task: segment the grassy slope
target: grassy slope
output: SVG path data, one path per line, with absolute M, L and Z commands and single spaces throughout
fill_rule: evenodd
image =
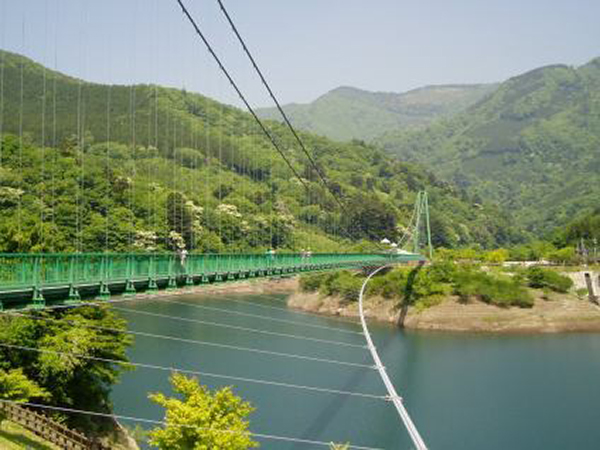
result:
M 19 450 L 23 449 L 36 450 L 58 450 L 58 447 L 44 440 L 17 424 L 9 421 L 5 421 L 0 428 L 0 448 L 4 450 Z
M 349 87 L 340 87 L 325 94 L 310 104 L 292 104 L 283 106 L 293 123 L 300 128 L 338 140 L 348 140 L 353 139 L 370 140 L 390 130 L 407 128 L 426 125 L 435 118 L 453 114 L 473 104 L 493 90 L 494 85 L 450 85 L 428 86 L 402 93 L 371 92 Z M 259 110 L 261 116 L 272 119 L 281 120 L 276 108 L 264 108 Z
M 532 231 L 540 233 L 567 222 L 575 216 L 592 209 L 600 197 L 600 57 L 578 68 L 559 65 L 540 68 L 511 79 L 501 85 L 491 96 L 470 108 L 463 114 L 453 119 L 435 123 L 423 131 L 390 133 L 378 140 L 388 151 L 401 157 L 426 164 L 434 172 L 471 190 L 484 199 L 514 210 L 517 220 Z

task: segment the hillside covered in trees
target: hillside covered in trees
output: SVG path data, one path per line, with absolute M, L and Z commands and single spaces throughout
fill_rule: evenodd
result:
M 437 118 L 449 116 L 463 110 L 494 90 L 496 84 L 480 84 L 466 85 L 442 85 L 426 86 L 401 93 L 387 92 L 372 92 L 351 87 L 341 87 L 331 90 L 309 104 L 288 104 L 283 107 L 293 124 L 304 130 L 338 140 L 347 140 L 356 139 L 369 141 L 391 130 L 408 129 L 425 126 Z M 282 120 L 276 108 L 262 108 L 257 111 L 261 117 L 277 120 Z
M 340 143 L 302 132 L 303 139 L 329 185 L 345 205 L 342 210 L 300 150 L 287 129 L 273 121 L 267 125 L 301 179 L 297 179 L 261 133 L 249 114 L 194 93 L 151 85 L 111 86 L 89 83 L 54 72 L 18 55 L 3 52 L 3 136 L 0 158 L 0 251 L 43 251 L 164 250 L 183 245 L 193 251 L 214 252 L 259 250 L 273 247 L 298 250 L 309 246 L 316 251 L 369 248 L 369 242 L 386 237 L 396 239 L 409 219 L 417 191 L 425 189 L 429 192 L 435 245 L 452 246 L 475 244 L 494 246 L 519 240 L 520 235 L 497 209 L 486 205 L 478 205 L 465 193 L 415 165 L 395 160 L 383 151 L 360 142 Z
M 600 57 L 576 68 L 561 65 L 542 67 L 506 81 L 491 95 L 454 118 L 438 121 L 423 130 L 413 131 L 390 131 L 377 142 L 391 153 L 405 160 L 422 163 L 437 175 L 467 190 L 483 202 L 491 201 L 513 212 L 518 225 L 540 236 L 556 227 L 561 227 L 575 218 L 589 216 L 599 203 L 600 195 Z

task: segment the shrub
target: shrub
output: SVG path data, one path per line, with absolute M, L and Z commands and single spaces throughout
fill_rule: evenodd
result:
M 358 300 L 361 287 L 363 283 L 363 279 L 347 271 L 338 272 L 337 277 L 331 280 L 329 292 L 334 295 L 339 295 L 345 300 L 350 301 L 354 301 Z
M 568 277 L 560 274 L 552 270 L 541 268 L 543 267 L 532 267 L 527 270 L 526 275 L 529 287 L 544 289 L 545 288 L 558 292 L 566 293 L 573 285 L 573 281 Z
M 478 297 L 484 302 L 504 307 L 512 306 L 529 307 L 533 306 L 533 298 L 524 286 L 522 286 L 519 279 L 503 278 L 497 278 L 477 270 L 468 270 L 458 274 L 454 286 L 455 293 L 460 296 L 462 301 L 467 301 L 472 297 Z
M 387 299 L 395 298 L 399 298 L 403 295 L 408 273 L 407 269 L 397 268 L 389 272 L 380 276 L 376 276 L 371 280 L 367 286 L 367 294 L 375 296 L 379 295 L 380 296 Z
M 451 283 L 454 279 L 457 273 L 458 269 L 456 264 L 450 261 L 443 261 L 434 264 L 426 268 L 427 272 L 435 281 L 443 283 Z
M 319 290 L 324 279 L 327 274 L 321 273 L 316 273 L 314 274 L 306 274 L 301 276 L 299 281 L 301 290 L 305 292 L 315 292 Z

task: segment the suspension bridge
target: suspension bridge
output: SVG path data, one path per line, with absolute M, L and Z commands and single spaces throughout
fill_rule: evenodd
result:
M 411 216 L 393 248 L 383 248 L 374 252 L 319 252 L 309 237 L 304 248 L 313 247 L 316 251 L 296 251 L 293 244 L 277 251 L 273 219 L 268 222 L 270 251 L 258 253 L 202 253 L 193 247 L 194 236 L 189 243 L 173 242 L 173 251 L 114 252 L 110 245 L 110 222 L 115 219 L 108 207 L 104 208 L 104 251 L 86 251 L 82 231 L 87 219 L 86 200 L 86 124 L 83 86 L 80 81 L 77 88 L 76 133 L 73 158 L 76 162 L 75 211 L 72 227 L 77 251 L 0 253 L 0 310 L 7 316 L 54 320 L 44 316 L 35 316 L 36 311 L 78 307 L 82 305 L 97 306 L 141 300 L 138 295 L 221 283 L 227 292 L 227 283 L 264 278 L 284 277 L 302 273 L 343 269 L 360 269 L 371 273 L 360 293 L 361 333 L 366 339 L 366 346 L 220 323 L 166 315 L 165 319 L 193 322 L 198 325 L 223 327 L 285 338 L 311 340 L 327 344 L 368 348 L 373 358 L 374 366 L 362 365 L 378 370 L 388 395 L 378 395 L 314 386 L 294 385 L 277 381 L 206 372 L 192 372 L 205 376 L 341 395 L 348 395 L 383 400 L 394 404 L 416 448 L 420 450 L 427 448 L 387 375 L 370 335 L 363 312 L 363 296 L 367 281 L 381 268 L 400 264 L 421 263 L 432 256 L 427 192 L 418 193 Z M 182 15 L 248 112 L 257 130 L 288 169 L 291 177 L 303 189 L 307 204 L 333 205 L 341 217 L 348 215 L 347 204 L 291 123 L 229 13 L 221 0 L 217 0 L 218 6 L 265 89 L 277 107 L 308 169 L 308 175 L 303 174 L 279 136 L 259 118 L 247 97 L 211 44 L 201 26 L 183 1 L 174 0 Z M 53 99 L 46 95 L 49 76 L 44 69 L 40 139 L 42 151 L 41 178 L 48 180 L 41 191 L 27 192 L 26 184 L 19 185 L 16 196 L 18 238 L 22 235 L 24 210 L 23 191 L 43 204 L 61 188 L 55 181 L 56 167 L 48 168 L 44 154 L 48 139 L 56 148 L 56 85 L 52 90 Z M 145 184 L 146 192 L 136 192 L 136 176 L 145 169 L 147 178 L 152 180 L 159 172 L 133 165 L 131 178 L 114 176 L 115 167 L 110 166 L 110 145 L 106 144 L 106 197 L 117 182 L 124 186 L 123 202 L 134 211 L 137 196 L 154 196 L 150 183 Z M 196 134 L 169 116 L 164 127 L 172 127 L 169 145 L 175 147 L 189 130 L 190 136 L 188 144 L 198 146 L 203 139 L 208 147 L 211 139 L 208 120 Z M 198 341 L 194 344 L 337 365 L 361 366 L 351 362 Z M 23 160 L 24 120 L 24 66 L 20 65 L 20 102 L 16 165 L 20 168 L 28 165 Z M 148 142 L 160 149 L 159 92 L 155 90 L 148 102 L 154 102 L 154 118 L 148 113 Z M 175 222 L 167 220 L 167 227 L 184 234 L 187 208 L 195 211 L 196 206 L 177 200 L 171 205 Z M 5 65 L 3 58 L 0 75 L 0 170 L 3 162 L 4 132 Z M 249 183 L 261 181 L 266 177 L 247 158 L 241 158 L 236 164 L 239 174 L 250 178 Z M 136 153 L 136 91 L 132 88 L 130 98 L 131 150 Z M 54 203 L 50 212 L 40 208 L 41 234 L 52 234 L 42 226 L 51 220 L 53 229 L 60 228 Z M 256 437 L 320 446 L 329 443 L 257 432 Z M 353 241 L 352 224 L 347 228 L 326 224 L 325 228 L 337 235 L 337 242 Z M 111 142 L 111 89 L 109 85 L 106 97 L 106 142 Z M 101 413 L 29 403 L 30 407 L 97 416 Z M 156 339 L 191 342 L 174 336 L 128 331 L 133 335 Z M 184 369 L 128 361 L 129 365 L 159 370 L 189 372 Z M 145 212 L 147 222 L 157 228 L 157 209 Z M 0 346 L 26 352 L 39 350 L 0 342 Z M 184 169 L 173 171 L 173 187 L 184 178 Z M 49 132 L 47 108 L 53 102 L 53 131 Z M 309 218 L 305 224 L 311 231 L 322 225 Z M 127 242 L 132 248 L 134 222 L 132 218 Z M 143 423 L 163 423 L 142 418 L 121 417 Z M 219 218 L 218 229 L 222 234 L 229 233 Z M 214 153 L 223 158 L 223 147 L 218 144 Z M 224 166 L 215 164 L 220 182 Z M 222 184 L 219 184 L 217 198 L 223 202 Z M 282 214 L 272 206 L 271 216 Z M 74 358 L 85 356 L 65 352 Z M 322 193 L 317 195 L 314 186 L 318 186 Z M 215 207 L 207 200 L 205 208 Z M 210 179 L 206 178 L 207 193 Z M 196 156 L 194 168 L 199 164 Z

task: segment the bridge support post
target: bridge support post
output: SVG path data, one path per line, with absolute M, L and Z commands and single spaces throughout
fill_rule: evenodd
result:
M 130 296 L 135 295 L 137 291 L 136 290 L 133 281 L 130 279 L 129 278 L 126 282 L 126 284 L 124 294 L 126 296 Z
M 79 292 L 77 288 L 72 284 L 69 287 L 68 299 L 68 303 L 78 303 L 81 301 L 81 297 Z
M 33 298 L 32 296 L 33 304 L 33 308 L 36 309 L 40 309 L 44 307 L 45 305 L 45 300 L 43 296 L 42 292 L 40 288 L 36 286 L 36 287 L 33 288 Z
M 151 292 L 155 292 L 158 291 L 158 287 L 155 278 L 151 277 L 150 276 L 148 284 L 147 291 Z
M 185 278 L 185 286 L 188 287 L 193 287 L 194 285 L 194 281 L 192 276 L 190 275 L 186 275 Z
M 170 276 L 168 277 L 167 288 L 165 289 L 170 290 L 172 290 L 177 289 L 177 285 L 176 280 L 174 276 Z
M 111 295 L 110 291 L 106 282 L 102 281 L 100 284 L 100 288 L 99 293 L 97 297 L 98 300 L 109 300 L 111 296 Z

